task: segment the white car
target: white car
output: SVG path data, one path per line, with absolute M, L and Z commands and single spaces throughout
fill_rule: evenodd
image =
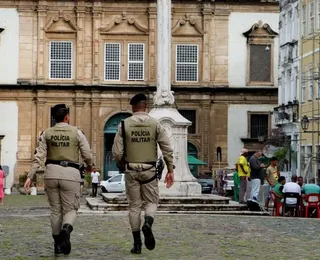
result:
M 112 192 L 124 192 L 125 190 L 125 175 L 123 174 L 118 174 L 114 176 L 113 176 L 109 179 L 105 181 L 102 181 L 100 182 L 101 190 L 103 193 Z

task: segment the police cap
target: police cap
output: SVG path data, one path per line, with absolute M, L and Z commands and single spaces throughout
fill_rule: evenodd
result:
M 145 95 L 141 93 L 137 94 L 131 99 L 130 104 L 131 105 L 133 106 L 138 104 L 139 102 L 143 101 L 147 101 L 147 99 L 146 95 Z
M 53 113 L 55 114 L 60 112 L 61 113 L 66 112 L 64 113 L 69 113 L 69 109 L 67 105 L 65 104 L 58 104 L 54 106 L 53 109 Z

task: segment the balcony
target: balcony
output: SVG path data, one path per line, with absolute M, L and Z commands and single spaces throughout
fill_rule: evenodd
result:
M 288 102 L 288 104 L 287 105 L 283 104 L 281 106 L 275 107 L 273 112 L 275 124 L 276 126 L 280 126 L 285 124 L 294 123 L 298 122 L 298 112 L 299 104 L 297 100 L 292 101 L 294 102 Z

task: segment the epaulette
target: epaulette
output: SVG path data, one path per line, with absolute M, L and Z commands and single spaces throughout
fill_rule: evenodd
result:
M 81 129 L 77 127 L 77 129 L 83 133 L 84 136 L 85 134 L 82 129 Z

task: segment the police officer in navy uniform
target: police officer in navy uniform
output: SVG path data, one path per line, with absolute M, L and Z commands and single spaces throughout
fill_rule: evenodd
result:
M 75 221 L 77 212 L 80 206 L 80 188 L 81 178 L 79 170 L 80 166 L 79 161 L 79 152 L 86 163 L 88 167 L 88 171 L 91 171 L 92 163 L 92 157 L 89 144 L 83 133 L 76 127 L 69 125 L 69 108 L 64 104 L 59 104 L 53 107 L 53 115 L 56 122 L 56 126 L 46 129 L 40 136 L 32 164 L 26 181 L 24 187 L 27 193 L 34 177 L 41 164 L 46 160 L 45 165 L 44 182 L 48 199 L 51 209 L 51 220 L 52 234 L 54 241 L 54 251 L 56 255 L 65 254 L 69 254 L 71 250 L 70 234 L 73 230 L 73 225 Z
M 173 151 L 168 137 L 162 125 L 155 119 L 151 117 L 146 113 L 147 105 L 147 97 L 143 94 L 137 94 L 131 99 L 130 103 L 132 107 L 133 115 L 124 120 L 124 134 L 122 124 L 119 125 L 117 134 L 116 134 L 113 147 L 113 155 L 118 165 L 125 164 L 125 175 L 126 193 L 129 205 L 129 219 L 132 231 L 134 242 L 131 252 L 135 254 L 140 254 L 142 245 L 140 232 L 141 226 L 141 217 L 142 205 L 145 204 L 145 220 L 142 229 L 144 235 L 146 248 L 152 251 L 155 247 L 155 239 L 152 231 L 152 227 L 158 204 L 159 198 L 158 180 L 156 173 L 156 162 L 158 158 L 157 149 L 157 143 L 162 151 L 164 160 L 168 170 L 165 180 L 169 189 L 173 184 L 174 179 L 173 170 Z

